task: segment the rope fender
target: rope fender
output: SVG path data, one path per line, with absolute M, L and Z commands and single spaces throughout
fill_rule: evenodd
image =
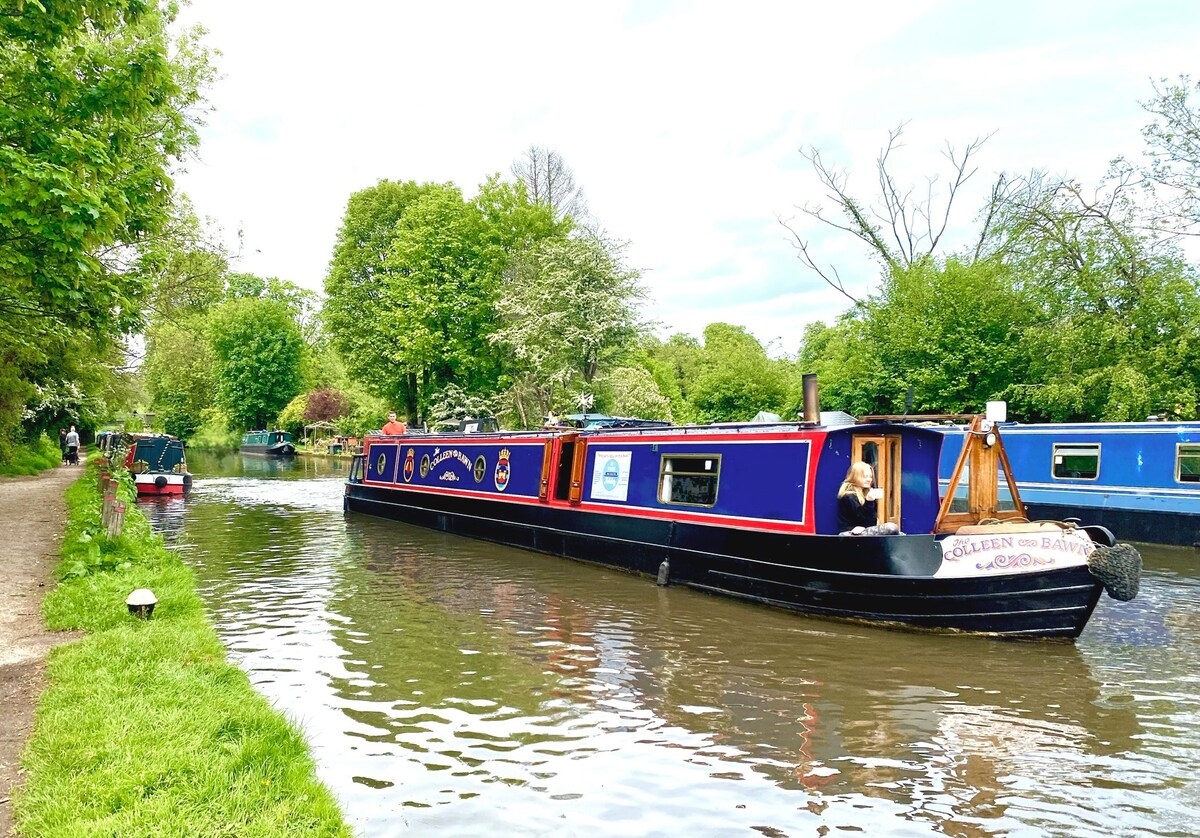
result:
M 1111 546 L 1097 546 L 1088 559 L 1088 567 L 1093 576 L 1102 583 L 1109 596 L 1123 602 L 1132 600 L 1138 594 L 1142 564 L 1142 558 L 1139 552 L 1129 544 L 1122 543 Z

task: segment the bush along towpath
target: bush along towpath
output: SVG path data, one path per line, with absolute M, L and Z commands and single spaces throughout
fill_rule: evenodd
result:
M 54 648 L 46 668 L 47 685 L 38 705 L 32 736 L 22 757 L 24 782 L 14 795 L 16 829 L 20 836 L 103 835 L 138 836 L 245 836 L 350 835 L 335 799 L 316 778 L 314 761 L 298 729 L 253 689 L 244 673 L 226 660 L 225 652 L 203 610 L 191 570 L 163 545 L 137 507 L 129 474 L 121 474 L 118 494 L 128 506 L 122 533 L 111 538 L 101 520 L 100 465 L 92 463 L 84 477 L 67 490 L 68 520 L 54 587 L 45 597 L 44 616 L 50 629 L 81 632 L 81 638 Z M 132 616 L 124 603 L 128 593 L 141 587 L 153 590 L 158 603 L 149 620 Z

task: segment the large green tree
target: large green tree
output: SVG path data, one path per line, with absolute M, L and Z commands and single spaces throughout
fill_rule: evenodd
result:
M 418 422 L 434 403 L 444 403 L 440 393 L 452 385 L 467 393 L 491 392 L 502 374 L 507 360 L 489 339 L 497 324 L 496 301 L 502 279 L 512 259 L 538 241 L 569 229 L 569 222 L 556 223 L 548 206 L 528 202 L 522 187 L 493 178 L 484 183 L 477 197 L 468 202 L 454 185 L 384 182 L 351 196 L 327 279 L 323 322 L 330 338 L 354 376 Z
M 517 411 L 526 425 L 557 405 L 567 387 L 589 388 L 604 358 L 627 353 L 636 345 L 643 327 L 637 310 L 645 295 L 639 273 L 624 266 L 620 246 L 589 233 L 575 237 L 546 239 L 514 261 L 496 306 L 503 323 L 490 339 L 511 354 L 509 369 L 516 386 L 511 390 Z
M 691 396 L 692 403 L 706 421 L 749 421 L 760 411 L 785 412 L 794 372 L 789 362 L 770 359 L 760 343 L 742 327 L 723 323 L 712 323 L 704 330 L 704 350 Z
M 147 276 L 134 268 L 139 255 L 167 224 L 175 195 L 169 173 L 172 165 L 196 146 L 195 127 L 212 67 L 194 31 L 171 44 L 167 33 L 176 6 L 143 0 L 86 0 L 70 2 L 0 1 L 0 360 L 0 410 L 0 450 L 16 436 L 24 402 L 29 401 L 27 431 L 47 421 L 47 404 L 66 404 L 61 394 L 77 392 L 77 404 L 97 406 L 117 391 L 126 371 L 116 357 L 123 337 L 137 330 L 143 320 Z M 69 414 L 82 423 L 86 410 Z
M 304 341 L 294 311 L 285 301 L 256 297 L 236 297 L 225 302 L 213 312 L 209 327 L 215 366 L 216 400 L 230 421 L 243 428 L 264 428 L 276 418 L 282 410 L 300 391 Z

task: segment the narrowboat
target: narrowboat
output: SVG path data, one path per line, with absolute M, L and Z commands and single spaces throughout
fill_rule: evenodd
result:
M 193 476 L 187 471 L 184 443 L 174 436 L 163 434 L 126 434 L 121 441 L 126 446 L 124 464 L 132 476 L 139 495 L 149 496 L 182 494 L 190 488 Z
M 775 424 L 599 428 L 473 434 L 449 433 L 407 438 L 369 437 L 353 461 L 343 500 L 346 513 L 363 513 L 639 573 L 673 584 L 824 617 L 867 621 L 885 626 L 1018 637 L 1074 638 L 1081 633 L 1105 589 L 1117 600 L 1135 596 L 1142 558 L 1103 527 L 1029 521 L 998 509 L 1001 446 L 993 429 L 973 435 L 960 461 L 971 461 L 970 484 L 968 510 L 954 513 L 939 495 L 938 468 L 944 433 L 901 422 L 826 426 L 806 407 L 806 420 Z M 839 535 L 836 495 L 852 461 L 871 462 L 884 497 L 878 502 L 879 519 L 899 526 L 898 535 Z
M 295 454 L 296 450 L 292 435 L 288 432 L 280 430 L 256 430 L 245 433 L 239 448 L 240 453 L 273 456 L 286 456 Z
M 1200 422 L 1151 421 L 1123 423 L 1001 424 L 1006 451 L 1012 465 L 1015 480 L 1029 517 L 1036 519 L 1080 518 L 1118 532 L 1129 541 L 1200 547 Z M 944 428 L 947 437 L 941 460 L 941 479 L 947 484 L 966 435 L 962 427 Z

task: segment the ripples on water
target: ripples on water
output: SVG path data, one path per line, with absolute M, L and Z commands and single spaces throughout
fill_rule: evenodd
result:
M 304 459 L 292 464 L 235 458 L 210 463 L 191 458 L 199 476 L 190 498 L 148 509 L 195 568 L 220 635 L 259 690 L 305 727 L 323 779 L 339 796 L 358 834 L 519 835 L 804 835 L 836 830 L 905 835 L 1192 835 L 1200 812 L 1200 788 L 1192 773 L 1200 759 L 1200 587 L 1196 552 L 1146 549 L 1148 570 L 1139 599 L 1124 605 L 1105 599 L 1078 643 L 1011 642 L 905 633 L 810 619 L 678 589 L 657 589 L 652 580 L 342 512 L 342 476 Z

